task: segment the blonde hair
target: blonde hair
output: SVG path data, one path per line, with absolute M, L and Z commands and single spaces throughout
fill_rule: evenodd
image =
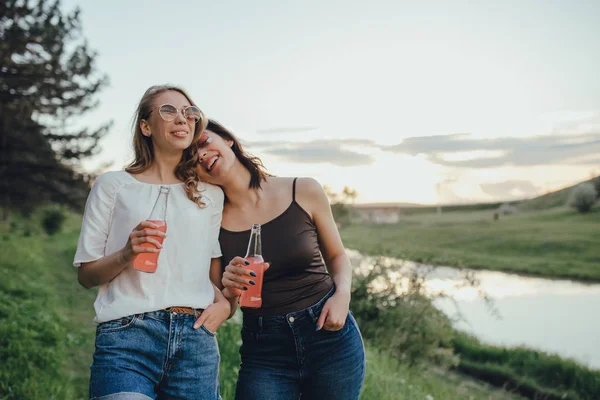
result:
M 140 121 L 149 119 L 153 106 L 154 99 L 160 94 L 167 91 L 174 91 L 182 94 L 192 105 L 196 106 L 187 93 L 180 87 L 169 85 L 156 85 L 147 89 L 141 99 L 137 108 L 133 125 L 133 144 L 135 155 L 134 161 L 126 167 L 125 171 L 132 174 L 138 174 L 143 172 L 150 168 L 154 162 L 154 157 L 153 144 L 151 138 L 143 135 L 140 125 Z M 198 188 L 199 178 L 196 171 L 198 144 L 200 136 L 205 129 L 208 123 L 208 118 L 202 113 L 200 120 L 196 123 L 194 133 L 191 145 L 183 151 L 182 157 L 175 169 L 175 176 L 184 183 L 188 198 L 202 208 L 206 206 L 202 200 L 202 196 Z

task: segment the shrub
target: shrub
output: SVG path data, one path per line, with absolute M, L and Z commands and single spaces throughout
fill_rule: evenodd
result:
M 42 221 L 42 225 L 45 231 L 48 235 L 52 235 L 60 231 L 63 225 L 64 221 L 66 217 L 65 213 L 59 208 L 50 208 L 44 211 Z
M 595 178 L 594 177 L 593 183 L 595 187 L 597 198 L 600 198 L 600 176 L 599 176 Z
M 572 189 L 569 200 L 568 205 L 576 209 L 581 213 L 588 212 L 596 201 L 596 189 L 592 183 L 587 182 L 578 185 Z
M 453 353 L 451 342 L 454 334 L 450 319 L 433 305 L 432 299 L 437 296 L 426 293 L 425 280 L 420 271 L 416 270 L 400 275 L 401 266 L 390 266 L 380 262 L 369 267 L 367 272 L 358 272 L 354 278 L 351 308 L 358 322 L 364 338 L 390 352 L 394 356 L 411 366 L 427 361 L 446 367 L 457 365 L 458 359 Z

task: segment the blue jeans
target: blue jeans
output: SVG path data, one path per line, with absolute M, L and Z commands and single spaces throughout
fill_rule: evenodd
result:
M 363 341 L 354 317 L 349 313 L 343 328 L 338 331 L 316 330 L 316 324 L 325 301 L 333 294 L 333 290 L 316 304 L 304 310 L 280 316 L 244 316 L 242 329 L 241 364 L 236 390 L 236 400 L 293 400 L 304 399 L 351 400 L 358 399 L 364 381 L 366 365 Z
M 194 315 L 169 313 L 165 311 L 156 311 L 131 316 L 98 324 L 96 335 L 96 347 L 91 368 L 90 389 L 90 398 L 99 400 L 160 399 L 178 399 L 219 400 L 218 371 L 220 359 L 216 337 L 204 327 L 194 330 L 193 325 L 195 319 Z

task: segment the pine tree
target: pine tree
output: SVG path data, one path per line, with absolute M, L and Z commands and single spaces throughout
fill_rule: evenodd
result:
M 98 106 L 95 96 L 107 83 L 107 78 L 95 71 L 95 53 L 91 51 L 82 36 L 78 9 L 68 14 L 62 12 L 59 0 L 50 1 L 0 0 L 0 205 L 6 217 L 9 210 L 31 211 L 35 206 L 51 201 L 63 203 L 75 208 L 82 207 L 89 188 L 87 175 L 77 172 L 79 160 L 97 153 L 99 139 L 109 130 L 110 122 L 94 130 L 73 128 L 76 118 Z

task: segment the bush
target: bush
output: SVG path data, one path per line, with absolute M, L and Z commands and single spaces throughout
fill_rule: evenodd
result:
M 234 317 L 224 323 L 219 329 L 217 336 L 221 360 L 220 365 L 220 394 L 223 399 L 233 399 L 235 396 L 235 391 L 240 364 L 240 358 L 239 349 L 242 343 L 240 331 L 241 329 L 241 312 L 239 308 Z
M 42 225 L 45 231 L 48 235 L 52 235 L 60 231 L 66 218 L 64 211 L 59 208 L 51 208 L 46 210 L 45 211 L 42 220 Z
M 431 293 L 426 293 L 425 279 L 416 269 L 404 275 L 400 274 L 401 266 L 385 266 L 383 261 L 369 267 L 367 272 L 358 272 L 354 278 L 351 307 L 364 337 L 371 342 L 383 347 L 402 362 L 412 366 L 427 361 L 445 367 L 457 365 L 458 361 L 452 350 L 452 340 L 454 333 L 450 319 L 433 305 Z M 398 278 L 404 276 L 403 280 Z
M 346 204 L 342 203 L 332 203 L 331 206 L 332 213 L 335 221 L 338 227 L 347 226 L 351 221 L 351 211 L 350 207 Z
M 592 183 L 587 182 L 578 185 L 572 189 L 569 200 L 568 205 L 576 209 L 581 213 L 588 212 L 596 201 L 596 189 Z

